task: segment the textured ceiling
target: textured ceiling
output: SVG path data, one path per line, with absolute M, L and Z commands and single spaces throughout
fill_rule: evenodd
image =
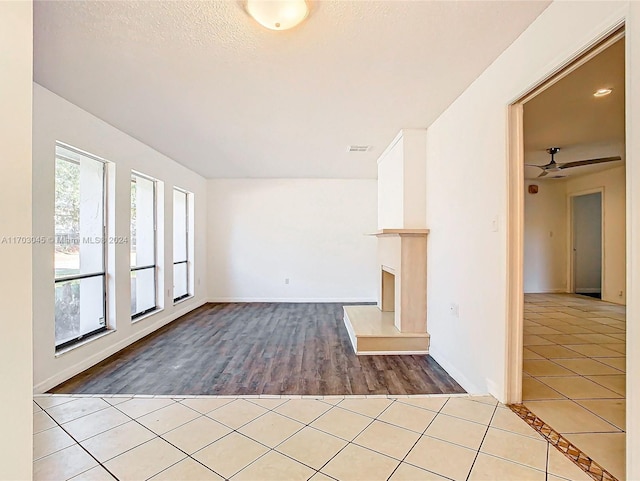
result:
M 239 1 L 200 2 L 50 1 L 34 3 L 35 81 L 68 100 L 206 177 L 289 177 L 376 178 L 376 159 L 401 128 L 427 126 L 548 6 L 548 2 L 477 1 L 467 2 L 371 1 L 314 1 L 310 17 L 301 26 L 286 32 L 267 31 L 246 15 Z M 372 151 L 364 153 L 346 153 L 348 144 L 373 145 Z
M 548 164 L 550 157 L 545 151 L 548 147 L 557 146 L 562 148 L 555 160 L 560 163 L 599 157 L 606 157 L 620 155 L 624 160 L 625 124 L 625 42 L 623 38 L 524 105 L 524 118 L 525 162 L 538 165 Z M 561 175 L 566 177 L 586 174 L 619 166 L 624 163 L 620 161 L 603 164 L 573 168 L 562 171 Z M 595 98 L 592 93 L 601 88 L 612 88 L 613 92 L 605 97 Z M 542 170 L 529 166 L 525 171 L 525 178 L 533 178 L 538 176 Z

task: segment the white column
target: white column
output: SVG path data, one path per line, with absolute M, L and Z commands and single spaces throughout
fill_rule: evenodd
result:
M 2 148 L 2 174 L 0 178 L 0 239 L 15 236 L 30 236 L 32 232 L 32 64 L 33 21 L 32 1 L 17 2 L 0 2 L 0 99 L 0 144 Z M 2 308 L 2 319 L 0 323 L 0 382 L 4 387 L 0 404 L 3 413 L 2 432 L 0 439 L 0 479 L 23 480 L 32 479 L 32 391 L 33 387 L 32 293 L 32 249 L 28 243 L 15 244 L 0 244 L 0 262 L 3 274 L 0 278 L 0 304 Z

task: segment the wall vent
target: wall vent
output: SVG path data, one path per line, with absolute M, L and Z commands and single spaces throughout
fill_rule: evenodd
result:
M 347 149 L 348 152 L 367 152 L 371 150 L 373 146 L 367 145 L 350 145 Z

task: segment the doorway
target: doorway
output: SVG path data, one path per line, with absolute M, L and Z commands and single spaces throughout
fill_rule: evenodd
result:
M 572 267 L 571 292 L 599 299 L 602 299 L 602 245 L 603 229 L 602 206 L 602 191 L 570 196 L 571 238 L 571 257 Z
M 626 258 L 617 254 L 626 252 L 625 211 L 626 202 L 625 73 L 625 38 L 622 30 L 608 37 L 551 79 L 513 105 L 511 109 L 511 158 L 519 160 L 520 166 L 511 165 L 511 184 L 510 227 L 510 273 L 519 291 L 510 290 L 510 312 L 513 324 L 510 360 L 521 373 L 510 376 L 510 402 L 520 402 L 528 417 L 538 423 L 544 422 L 551 439 L 563 439 L 556 446 L 583 468 L 608 471 L 612 478 L 625 479 L 626 405 Z M 601 90 L 609 92 L 603 96 L 593 95 Z M 596 127 L 607 124 L 607 132 Z

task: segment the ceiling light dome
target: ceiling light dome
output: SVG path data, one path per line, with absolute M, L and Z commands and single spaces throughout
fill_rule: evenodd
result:
M 277 30 L 286 30 L 294 27 L 303 21 L 309 15 L 309 8 L 306 0 L 246 0 L 246 10 L 256 21 L 268 29 Z

